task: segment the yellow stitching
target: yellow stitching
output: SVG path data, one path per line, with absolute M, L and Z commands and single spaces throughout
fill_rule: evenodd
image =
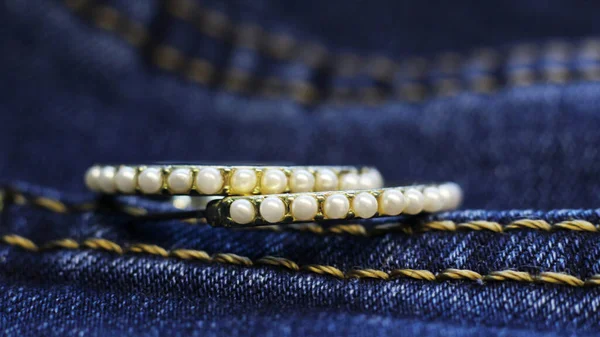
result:
M 121 208 L 122 209 L 120 210 L 129 215 L 136 216 L 142 216 L 147 214 L 147 211 L 144 209 L 139 207 L 125 206 Z
M 441 280 L 450 279 L 458 280 L 465 279 L 471 280 L 475 281 L 484 279 L 482 275 L 476 272 L 471 270 L 458 269 L 454 269 L 450 268 L 452 269 L 447 269 L 436 275 L 436 278 Z
M 361 225 L 357 224 L 350 224 L 346 225 L 335 225 L 331 227 L 327 228 L 330 233 L 341 234 L 348 234 L 360 236 L 365 236 L 367 235 L 367 231 L 365 227 Z
M 152 60 L 159 68 L 169 71 L 179 73 L 185 77 L 197 83 L 207 85 L 216 71 L 208 60 L 186 56 L 179 50 L 167 45 L 159 45 L 152 52 Z M 106 6 L 94 4 L 92 10 L 92 21 L 97 27 L 117 34 L 128 42 L 137 47 L 151 40 L 148 33 L 142 25 L 125 17 L 112 8 Z M 261 82 L 268 79 L 253 78 L 252 74 L 243 71 L 239 69 L 232 69 L 225 74 L 224 82 L 226 90 L 233 92 L 242 92 L 247 91 L 249 85 L 255 81 Z M 298 81 L 291 82 L 282 84 L 289 93 L 291 98 L 299 103 L 306 104 L 314 103 L 317 98 L 317 90 L 310 83 Z M 82 6 L 75 6 L 68 0 L 64 0 L 68 7 L 78 13 Z
M 56 213 L 63 213 L 85 211 L 94 211 L 98 206 L 94 203 L 84 203 L 73 205 L 67 205 L 60 200 L 47 197 L 37 196 L 27 196 L 20 192 L 11 190 L 0 190 L 3 194 L 2 199 L 2 208 L 3 208 L 7 198 L 12 198 L 13 202 L 18 205 L 25 205 L 29 203 L 34 205 Z M 138 214 L 145 214 L 143 209 L 138 209 Z M 131 210 L 128 214 L 134 215 L 135 211 Z
M 167 11 L 181 20 L 188 21 L 204 34 L 216 38 L 224 38 L 227 32 L 234 36 L 234 43 L 239 46 L 255 50 L 280 60 L 299 60 L 310 67 L 317 68 L 323 66 L 327 57 L 336 68 L 334 72 L 346 76 L 351 76 L 361 71 L 367 71 L 372 78 L 388 83 L 394 80 L 392 75 L 399 69 L 411 69 L 412 78 L 421 78 L 425 72 L 424 59 L 414 58 L 400 64 L 386 57 L 380 56 L 363 57 L 356 54 L 346 54 L 333 55 L 322 47 L 306 41 L 298 41 L 294 37 L 266 31 L 258 25 L 245 23 L 235 24 L 222 13 L 205 8 L 189 0 L 166 0 Z M 442 73 L 449 76 L 456 75 L 461 64 L 476 62 L 488 70 L 496 69 L 499 57 L 496 51 L 488 49 L 473 50 L 472 56 L 464 57 L 456 53 L 442 53 L 435 59 L 433 68 L 440 69 Z M 535 46 L 524 44 L 513 47 L 509 53 L 509 58 L 519 64 L 529 65 L 537 52 Z M 477 92 L 491 92 L 497 88 L 498 84 L 496 79 L 487 74 L 480 74 L 470 81 L 471 89 Z M 564 83 L 573 75 L 563 65 L 556 65 L 551 68 L 543 69 L 543 80 L 558 83 Z M 456 79 L 441 78 L 433 85 L 438 95 L 455 95 L 460 89 L 460 82 Z M 569 54 L 569 45 L 561 41 L 548 43 L 542 54 L 561 60 Z M 509 73 L 510 82 L 515 85 L 530 85 L 536 80 L 533 71 L 525 69 L 519 69 Z M 581 49 L 588 55 L 597 56 L 600 46 L 594 39 L 583 45 Z M 597 72 L 592 69 L 582 69 L 584 78 L 598 80 Z M 365 103 L 379 100 L 368 93 L 376 88 L 367 88 L 362 96 Z M 423 94 L 405 93 L 402 97 L 412 100 L 423 98 Z M 295 50 L 305 50 L 310 52 L 294 53 Z M 320 57 L 309 57 L 317 53 Z
M 45 208 L 57 213 L 66 213 L 67 211 L 67 206 L 63 203 L 57 200 L 44 197 L 37 197 L 32 200 L 33 204 L 37 205 L 41 207 Z
M 600 285 L 600 275 L 594 275 L 585 281 L 586 285 L 595 286 L 596 286 Z
M 135 244 L 131 246 L 130 246 L 128 250 L 129 251 L 139 253 L 147 253 L 164 257 L 168 257 L 169 253 L 163 248 L 159 246 L 147 244 Z
M 456 231 L 456 224 L 452 221 L 436 221 L 432 222 L 426 223 L 419 227 L 421 227 L 425 231 L 433 230 L 440 231 Z
M 114 9 L 106 6 L 102 6 L 98 5 L 95 10 L 93 19 L 96 25 L 103 29 L 111 31 L 115 31 L 120 20 L 120 14 Z
M 192 81 L 197 82 L 203 85 L 208 85 L 213 77 L 216 71 L 213 65 L 208 62 L 208 61 L 200 59 L 191 59 L 188 66 L 189 70 L 187 77 Z
M 473 222 L 465 223 L 461 223 L 455 226 L 457 230 L 463 229 L 476 230 L 476 231 L 483 230 L 487 230 L 499 233 L 503 231 L 502 227 L 499 223 L 487 221 L 471 221 Z
M 84 211 L 82 212 L 88 211 L 92 211 L 96 209 L 96 204 L 94 203 L 81 203 L 81 204 L 70 206 L 71 209 L 67 208 L 67 212 L 71 210 L 80 211 Z
M 571 221 L 566 221 L 556 224 L 555 227 L 563 229 L 579 231 L 583 231 L 596 232 L 597 228 L 591 223 L 587 221 L 579 220 L 569 220 Z
M 547 222 L 543 220 L 522 219 L 513 222 L 509 224 L 505 227 L 505 230 L 520 229 L 528 229 L 541 230 L 548 231 L 552 229 L 551 225 L 547 223 Z
M 100 28 L 117 34 L 131 44 L 139 48 L 150 40 L 147 30 L 140 24 L 125 17 L 112 8 L 82 0 L 64 0 L 67 6 L 77 13 L 81 12 L 83 7 L 91 4 L 92 21 Z M 415 58 L 401 64 L 396 64 L 391 60 L 377 56 L 364 60 L 356 55 L 334 55 L 332 64 L 338 65 L 337 73 L 348 76 L 363 70 L 369 71 L 371 76 L 381 81 L 392 81 L 394 70 L 408 68 L 419 69 L 407 72 L 413 80 L 422 78 L 427 67 L 421 66 L 422 58 Z M 209 83 L 214 73 L 214 67 L 205 59 L 187 57 L 170 46 L 158 46 L 153 53 L 153 60 L 160 68 L 178 73 L 197 83 L 205 85 Z M 318 91 L 311 83 L 304 81 L 283 82 L 277 79 L 267 78 L 251 80 L 252 74 L 235 69 L 225 74 L 225 89 L 234 92 L 243 92 L 249 89 L 249 85 L 255 81 L 266 83 L 277 82 L 285 91 L 285 95 L 300 104 L 313 104 L 319 100 Z M 295 42 L 291 37 L 272 34 L 266 37 L 270 43 L 265 45 L 267 52 L 277 58 L 289 58 L 292 53 Z M 211 27 L 204 32 L 213 37 L 223 36 L 231 24 L 228 18 L 216 12 L 203 16 L 203 22 Z M 351 88 L 356 93 L 343 96 L 350 98 L 358 98 L 359 102 L 366 104 L 382 103 L 384 97 L 380 89 L 373 87 Z M 403 83 L 397 91 L 399 98 L 414 102 L 426 98 L 426 88 L 420 83 Z M 460 79 L 441 78 L 433 82 L 433 93 L 442 96 L 454 95 L 462 90 Z M 314 51 L 297 54 L 304 55 L 316 54 L 321 56 L 309 56 L 303 62 L 310 66 L 316 67 L 323 63 L 327 52 L 321 47 L 308 43 L 299 49 Z M 483 73 L 471 81 L 468 89 L 478 92 L 490 92 L 496 88 L 496 80 Z M 510 85 L 531 85 L 537 80 L 532 70 L 520 69 L 508 74 Z M 432 67 L 441 69 L 451 76 L 456 76 L 456 61 L 450 61 L 457 56 L 451 53 L 441 55 Z M 570 76 L 567 69 L 557 74 L 553 69 L 544 70 L 548 81 L 565 82 Z M 185 18 L 189 17 L 186 9 L 169 7 L 175 16 Z M 270 97 L 279 90 L 272 90 L 266 87 L 256 93 L 264 97 Z M 595 78 L 595 69 L 583 69 L 583 78 Z M 488 64 L 485 57 L 480 60 L 480 64 Z M 242 45 L 248 44 L 245 38 L 239 40 Z M 333 87 L 333 91 L 346 89 Z M 516 46 L 512 50 L 518 50 L 522 46 Z
M 296 271 L 300 269 L 298 265 L 295 262 L 285 258 L 270 256 L 266 256 L 262 258 L 261 258 L 256 261 L 257 264 L 269 265 L 280 266 Z
M 46 249 L 59 248 L 72 249 L 76 249 L 80 248 L 80 247 L 79 243 L 72 239 L 59 239 L 61 240 L 57 240 L 51 241 L 44 245 L 43 246 L 42 248 Z
M 574 276 L 561 273 L 549 272 L 542 272 L 537 278 L 540 282 L 566 285 L 575 286 L 583 286 L 586 282 Z
M 436 278 L 435 274 L 427 270 L 404 269 L 398 269 L 390 271 L 390 278 L 410 278 L 420 280 L 434 281 Z
M 461 280 L 479 282 L 494 282 L 511 281 L 520 282 L 554 284 L 578 287 L 585 285 L 594 286 L 600 286 L 600 274 L 594 275 L 585 280 L 570 274 L 551 272 L 543 272 L 538 275 L 512 270 L 492 271 L 484 276 L 472 270 L 458 269 L 446 269 L 436 274 L 428 270 L 408 269 L 396 269 L 389 271 L 374 269 L 352 269 L 345 273 L 334 266 L 322 265 L 306 265 L 301 267 L 293 261 L 281 257 L 267 256 L 258 259 L 254 262 L 246 257 L 230 253 L 217 253 L 212 256 L 201 250 L 177 249 L 170 251 L 159 246 L 147 244 L 135 244 L 128 247 L 123 247 L 116 243 L 105 239 L 95 238 L 86 239 L 81 245 L 72 239 L 55 240 L 39 246 L 26 238 L 14 234 L 1 236 L 2 241 L 6 244 L 34 252 L 59 248 L 73 250 L 88 248 L 120 254 L 127 253 L 142 253 L 164 257 L 171 257 L 186 260 L 192 259 L 208 262 L 248 266 L 259 265 L 282 267 L 294 271 L 304 271 L 316 274 L 330 276 L 342 279 L 365 278 L 384 280 L 389 280 L 401 278 L 409 278 L 417 280 L 430 281 Z
M 111 241 L 104 239 L 92 238 L 84 241 L 82 245 L 84 246 L 92 249 L 103 250 L 120 254 L 124 253 L 123 252 L 123 248 L 117 244 Z M 152 252 L 147 252 L 150 253 Z
M 490 281 L 503 281 L 508 280 L 524 282 L 534 282 L 535 278 L 530 274 L 526 272 L 522 272 L 511 270 L 504 270 L 502 271 L 498 271 L 492 272 L 485 276 L 485 280 Z
M 335 267 L 331 266 L 321 265 L 307 265 L 300 268 L 303 270 L 322 275 L 327 275 L 339 278 L 344 278 L 345 276 L 343 272 L 339 269 Z
M 218 253 L 214 255 L 213 254 L 212 260 L 218 262 L 223 263 L 234 264 L 250 266 L 254 264 L 253 263 L 249 258 L 235 254 L 231 253 Z
M 177 249 L 170 252 L 170 256 L 176 257 L 182 259 L 192 259 L 204 261 L 210 261 L 210 255 L 204 251 L 197 250 L 183 249 Z
M 285 225 L 287 226 L 275 225 L 252 228 L 244 228 L 238 230 L 258 230 L 285 231 L 289 230 L 304 231 L 316 234 L 343 234 L 359 236 L 367 236 L 380 235 L 399 231 L 408 234 L 413 234 L 415 230 L 419 232 L 428 231 L 456 231 L 460 230 L 489 231 L 500 233 L 516 230 L 522 230 L 527 229 L 531 230 L 548 231 L 564 230 L 573 231 L 598 232 L 598 227 L 589 221 L 576 219 L 563 221 L 551 224 L 544 220 L 536 219 L 520 219 L 505 225 L 495 222 L 483 220 L 474 220 L 469 222 L 457 223 L 449 220 L 429 222 L 412 226 L 396 222 L 383 224 L 372 227 L 368 227 L 360 224 L 340 224 L 327 227 L 316 223 Z M 97 205 L 93 203 L 85 203 L 68 205 L 56 199 L 38 196 L 28 196 L 14 190 L 0 190 L 3 194 L 1 200 L 12 199 L 17 205 L 25 205 L 29 203 L 53 212 L 60 213 L 91 211 L 97 209 Z M 119 209 L 130 216 L 140 216 L 149 214 L 147 210 L 141 207 L 123 206 Z M 181 221 L 191 224 L 206 223 L 205 218 L 198 219 L 186 219 Z
M 28 201 L 28 199 L 24 195 L 19 192 L 12 192 L 12 199 L 16 205 L 25 205 Z M 38 206 L 44 207 L 46 206 L 42 204 Z M 51 210 L 53 209 L 48 209 Z
M 376 279 L 389 280 L 390 276 L 387 272 L 381 270 L 369 269 L 364 269 L 360 270 L 352 270 L 346 273 L 346 277 L 349 278 L 369 278 Z
M 186 223 L 195 225 L 198 224 L 207 224 L 207 219 L 205 218 L 192 218 L 188 219 L 185 219 L 181 220 L 181 221 Z
M 20 236 L 16 235 L 4 235 L 2 238 L 3 241 L 8 244 L 13 246 L 17 246 L 24 249 L 32 251 L 38 251 L 38 246 L 30 240 Z
M 183 54 L 178 50 L 172 47 L 168 46 L 158 46 L 153 53 L 153 60 L 156 65 L 164 70 L 175 71 L 182 67 L 186 60 Z

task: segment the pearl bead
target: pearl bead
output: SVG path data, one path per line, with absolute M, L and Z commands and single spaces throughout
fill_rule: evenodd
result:
M 441 196 L 444 201 L 444 209 L 455 209 L 459 206 L 462 201 L 462 191 L 459 185 L 455 183 L 446 183 L 439 186 L 438 189 Z
M 332 170 L 328 169 L 322 169 L 317 172 L 315 186 L 316 191 L 332 191 L 337 189 L 338 185 L 338 179 L 336 174 Z
M 376 169 L 372 169 L 370 173 L 374 182 L 374 188 L 383 188 L 384 186 L 384 180 L 380 172 Z
M 382 188 L 384 184 L 383 183 L 383 179 L 381 175 L 377 169 L 371 169 L 367 172 L 363 173 L 359 176 L 359 185 L 361 189 L 373 189 Z
M 309 192 L 313 191 L 315 183 L 315 179 L 313 174 L 306 170 L 301 169 L 293 171 L 293 172 L 290 178 L 290 190 L 295 193 L 300 192 Z
M 110 166 L 106 166 L 101 169 L 100 175 L 98 179 L 98 186 L 103 192 L 108 193 L 114 193 L 116 190 L 115 182 L 114 179 L 116 171 L 115 167 Z
M 241 169 L 234 171 L 234 172 L 231 178 L 231 187 L 232 193 L 239 194 L 250 194 L 254 189 L 257 183 L 257 179 L 256 174 L 253 170 L 249 169 Z
M 379 209 L 381 214 L 394 216 L 400 214 L 404 209 L 407 203 L 404 196 L 402 192 L 397 190 L 385 190 L 380 197 Z
M 291 212 L 293 216 L 296 220 L 302 221 L 306 221 L 311 220 L 315 217 L 318 211 L 318 205 L 317 201 L 314 197 L 303 195 L 305 196 L 299 196 L 294 199 L 291 206 Z
M 137 170 L 134 168 L 125 166 L 118 169 L 116 174 L 115 179 L 116 188 L 120 191 L 124 193 L 134 193 L 136 188 L 136 182 Z
M 101 173 L 101 168 L 98 166 L 92 166 L 86 171 L 85 178 L 85 183 L 88 188 L 93 191 L 98 191 L 99 189 L 98 181 Z
M 261 180 L 261 193 L 266 194 L 274 194 L 283 193 L 287 187 L 287 178 L 284 172 L 278 169 L 267 169 L 263 174 Z
M 162 188 L 163 180 L 162 173 L 160 169 L 156 168 L 146 168 L 139 174 L 138 179 L 138 183 L 139 187 L 142 192 L 147 194 L 156 193 Z
M 332 219 L 341 219 L 346 217 L 349 211 L 349 203 L 348 199 L 345 195 L 339 194 L 333 194 L 326 198 L 324 205 L 324 212 L 327 218 Z
M 437 212 L 443 209 L 444 205 L 444 201 L 442 197 L 439 192 L 438 188 L 434 187 L 428 187 L 424 189 L 423 194 L 425 199 L 424 203 L 423 210 L 427 212 Z
M 255 217 L 255 210 L 254 206 L 251 202 L 247 200 L 242 199 L 240 200 L 236 200 L 231 204 L 230 209 L 230 216 L 235 223 L 242 224 L 247 224 L 253 221 Z
M 370 218 L 374 216 L 378 209 L 378 204 L 376 198 L 371 194 L 366 192 L 362 192 L 355 196 L 352 205 L 354 211 L 357 216 L 363 218 Z
M 183 168 L 179 168 L 172 171 L 169 175 L 167 181 L 168 186 L 171 192 L 176 193 L 184 193 L 188 192 L 191 188 L 193 180 L 192 173 L 190 169 Z
M 267 197 L 261 202 L 260 207 L 260 212 L 261 216 L 266 222 L 273 223 L 279 222 L 284 217 L 285 213 L 285 206 L 282 200 L 276 197 Z
M 202 168 L 198 173 L 196 177 L 196 184 L 197 188 L 200 193 L 209 195 L 218 193 L 222 189 L 224 182 L 223 177 L 220 171 L 214 168 Z
M 361 189 L 359 181 L 360 181 L 360 176 L 356 173 L 347 173 L 342 176 L 340 180 L 339 187 L 340 190 L 352 190 Z
M 424 198 L 423 194 L 419 191 L 415 189 L 410 189 L 404 192 L 405 200 L 407 201 L 406 206 L 404 210 L 404 213 L 412 215 L 420 213 L 423 209 L 424 203 Z

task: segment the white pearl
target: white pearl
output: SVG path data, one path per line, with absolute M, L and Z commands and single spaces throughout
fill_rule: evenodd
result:
M 352 205 L 354 211 L 357 216 L 363 218 L 370 218 L 374 216 L 378 209 L 378 203 L 375 197 L 369 193 L 363 192 L 355 196 Z
M 311 220 L 315 217 L 318 211 L 318 205 L 317 201 L 314 197 L 303 195 L 305 196 L 299 196 L 294 199 L 291 206 L 291 212 L 293 216 L 296 220 L 302 221 L 306 221 Z
M 278 169 L 267 169 L 263 174 L 261 180 L 261 194 L 274 194 L 283 193 L 287 187 L 287 178 L 284 172 Z
M 404 194 L 406 202 L 406 206 L 403 212 L 412 215 L 420 213 L 423 209 L 424 203 L 424 198 L 423 194 L 419 191 L 415 189 L 408 189 Z
M 350 207 L 348 199 L 345 195 L 339 194 L 333 194 L 326 198 L 324 205 L 324 209 L 323 210 L 328 219 L 341 219 L 346 217 L 349 211 L 349 207 Z
M 193 179 L 191 170 L 186 168 L 177 168 L 170 173 L 167 179 L 167 183 L 169 188 L 171 192 L 176 193 L 185 193 L 190 191 L 192 185 Z
M 241 224 L 245 224 L 249 223 L 253 221 L 255 217 L 255 209 L 253 204 L 249 200 L 239 199 L 241 200 L 236 200 L 231 204 L 230 209 L 230 216 L 235 223 Z
M 438 189 L 441 196 L 444 201 L 444 209 L 456 209 L 461 204 L 462 200 L 462 190 L 458 184 L 450 182 L 451 183 L 446 183 L 439 186 Z
M 85 183 L 88 188 L 93 191 L 98 191 L 99 189 L 98 181 L 101 173 L 101 168 L 98 166 L 92 166 L 86 171 L 85 176 Z
M 404 209 L 407 203 L 404 196 L 402 192 L 397 190 L 385 190 L 380 197 L 379 209 L 381 214 L 394 216 L 400 214 Z
M 313 174 L 306 170 L 299 169 L 292 172 L 290 179 L 290 190 L 295 193 L 300 192 L 309 192 L 313 191 L 315 183 L 315 179 Z
M 425 198 L 423 210 L 427 212 L 437 212 L 443 209 L 444 205 L 444 201 L 437 188 L 435 187 L 428 187 L 424 189 L 423 194 Z
M 116 188 L 120 191 L 124 193 L 131 193 L 135 192 L 136 186 L 136 178 L 137 172 L 135 168 L 129 167 L 123 166 L 125 167 L 120 167 L 116 174 L 115 179 Z
M 369 171 L 361 174 L 359 178 L 359 185 L 361 189 L 373 189 L 382 188 L 384 184 L 383 183 L 383 179 L 381 175 L 378 170 L 374 169 L 370 169 Z
M 232 193 L 239 194 L 250 194 L 254 189 L 256 185 L 257 181 L 256 173 L 250 169 L 240 169 L 233 172 L 231 179 L 231 187 Z
M 360 179 L 359 175 L 356 173 L 347 173 L 342 176 L 340 180 L 339 187 L 340 190 L 352 190 L 361 189 L 360 186 L 360 182 L 359 184 Z
M 218 193 L 222 189 L 224 182 L 223 177 L 220 171 L 214 168 L 202 168 L 198 173 L 196 177 L 196 185 L 198 190 L 201 194 L 205 194 L 209 195 Z
M 330 191 L 337 190 L 338 186 L 338 178 L 336 174 L 332 170 L 328 169 L 322 169 L 317 172 L 316 177 L 315 187 L 316 191 Z
M 282 200 L 276 197 L 266 197 L 261 203 L 260 208 L 260 212 L 261 216 L 266 222 L 273 223 L 279 222 L 284 217 L 285 213 L 285 206 Z
M 146 168 L 139 174 L 138 179 L 138 183 L 139 187 L 142 192 L 147 194 L 156 193 L 162 188 L 163 180 L 162 173 L 159 168 Z
M 115 182 L 114 179 L 116 171 L 115 167 L 110 166 L 106 166 L 101 169 L 100 175 L 98 179 L 98 186 L 103 192 L 108 193 L 114 193 L 116 190 Z

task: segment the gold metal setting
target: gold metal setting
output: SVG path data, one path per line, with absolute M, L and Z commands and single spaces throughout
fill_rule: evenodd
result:
M 302 166 L 244 165 L 236 166 L 214 165 L 189 165 L 185 164 L 161 165 L 95 165 L 88 170 L 85 178 L 87 187 L 94 191 L 110 194 L 137 194 L 160 195 L 219 195 L 223 196 L 238 195 L 259 195 L 268 194 L 262 191 L 261 180 L 267 170 L 278 170 L 284 173 L 286 178 L 286 184 L 281 193 L 288 193 L 292 192 L 290 180 L 293 172 L 297 170 L 305 170 L 311 173 L 316 181 L 319 170 L 329 170 L 334 173 L 338 181 L 338 186 L 332 190 L 342 189 L 341 182 L 345 174 L 356 174 L 360 177 L 372 175 L 371 183 L 359 188 L 375 188 L 384 186 L 379 172 L 375 168 L 356 166 Z M 207 168 L 218 170 L 223 182 L 222 186 L 214 193 L 203 193 L 198 187 L 197 181 L 198 173 Z M 239 170 L 251 170 L 256 175 L 256 183 L 253 189 L 248 193 L 240 193 L 234 189 L 231 183 L 233 174 Z M 144 192 L 138 180 L 143 171 L 151 169 L 160 169 L 160 188 L 155 192 Z M 169 184 L 169 174 L 178 169 L 188 170 L 191 174 L 189 190 L 176 192 Z M 132 168 L 135 173 L 131 181 L 132 186 L 131 190 L 120 189 L 116 184 L 117 175 L 122 168 Z M 100 177 L 107 169 L 112 170 L 112 176 Z
M 367 193 L 373 196 L 377 201 L 377 210 L 374 215 L 368 218 L 386 217 L 393 216 L 388 214 L 380 214 L 380 208 L 381 198 L 384 192 L 388 190 L 395 190 L 405 193 L 413 189 L 412 194 L 416 191 L 424 195 L 422 208 L 428 202 L 426 190 L 439 189 L 450 184 L 457 186 L 455 183 L 446 183 L 438 185 L 417 185 L 398 187 L 362 190 L 314 192 L 268 195 L 244 196 L 232 196 L 217 200 L 208 205 L 207 212 L 207 219 L 210 224 L 214 226 L 235 227 L 247 227 L 267 225 L 272 225 L 275 223 L 265 221 L 263 217 L 260 213 L 261 203 L 267 198 L 279 198 L 285 206 L 285 212 L 283 218 L 275 224 L 289 224 L 311 222 L 319 222 L 332 219 L 325 213 L 325 205 L 327 198 L 336 195 L 341 195 L 347 198 L 349 207 L 344 217 L 334 219 L 343 220 L 350 220 L 360 218 L 356 214 L 353 204 L 355 197 L 361 193 Z M 292 213 L 292 204 L 297 197 L 306 196 L 316 199 L 318 207 L 317 211 L 313 218 L 301 221 L 297 220 Z M 232 217 L 230 212 L 232 205 L 237 200 L 248 200 L 253 206 L 255 215 L 253 220 L 247 223 L 241 224 L 236 222 Z M 435 211 L 444 211 L 456 208 L 460 202 L 461 195 L 459 194 L 445 200 L 442 195 L 440 207 Z M 427 212 L 426 210 L 422 210 L 417 213 L 422 213 Z

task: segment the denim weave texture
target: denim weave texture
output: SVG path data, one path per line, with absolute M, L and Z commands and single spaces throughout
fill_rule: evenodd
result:
M 413 336 L 537 336 L 594 335 L 600 332 L 599 158 L 600 130 L 600 27 L 597 23 L 598 3 L 581 1 L 353 1 L 73 0 L 7 0 L 0 4 L 0 86 L 0 177 L 4 189 L 0 228 L 0 330 L 4 336 L 321 336 Z M 439 214 L 313 227 L 234 230 L 178 220 L 140 221 L 122 209 L 154 213 L 176 211 L 171 205 L 138 197 L 121 197 L 111 202 L 124 206 L 120 211 L 106 206 L 106 200 L 84 190 L 82 174 L 93 163 L 142 163 L 168 160 L 222 162 L 238 161 L 376 165 L 390 184 L 454 180 L 466 190 L 463 209 Z

